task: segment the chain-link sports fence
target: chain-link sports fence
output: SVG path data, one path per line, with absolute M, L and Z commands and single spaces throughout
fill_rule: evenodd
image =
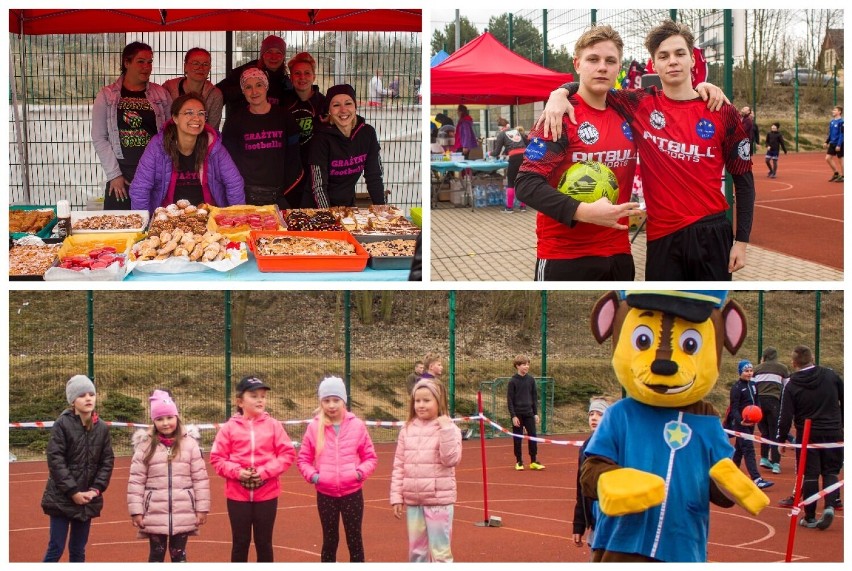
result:
M 589 331 L 590 309 L 602 292 L 588 291 L 263 292 L 97 291 L 14 291 L 9 293 L 9 394 L 10 422 L 52 421 L 65 406 L 64 382 L 76 373 L 90 374 L 98 386 L 100 416 L 111 421 L 147 423 L 147 397 L 154 388 L 167 388 L 174 393 L 183 418 L 190 423 L 221 423 L 232 411 L 234 387 L 242 376 L 254 373 L 272 384 L 269 409 L 277 419 L 308 420 L 317 406 L 316 387 L 326 373 L 342 376 L 348 383 L 351 410 L 367 420 L 405 420 L 408 413 L 407 376 L 428 351 L 444 357 L 443 381 L 448 385 L 455 415 L 470 415 L 476 411 L 476 392 L 482 389 L 490 417 L 505 417 L 505 384 L 494 382 L 514 375 L 512 360 L 520 353 L 531 358 L 531 375 L 549 380 L 541 388 L 548 433 L 584 430 L 589 396 L 621 394 L 610 365 L 610 344 L 597 345 Z M 776 346 L 785 363 L 792 347 L 800 343 L 814 348 L 819 363 L 843 372 L 843 292 L 731 292 L 747 313 L 749 334 L 737 358 L 724 357 L 720 382 L 708 398 L 718 410 L 725 410 L 729 384 L 736 378 L 736 358 L 758 359 L 765 346 Z M 11 430 L 10 447 L 20 458 L 43 452 L 47 431 Z M 130 430 L 116 429 L 114 434 L 119 450 L 126 453 Z M 396 438 L 394 429 L 370 428 L 377 442 Z M 288 433 L 300 440 L 303 426 L 289 426 Z M 204 434 L 207 444 L 213 433 Z
M 19 36 L 10 35 L 11 63 L 14 71 L 13 98 L 19 104 L 14 110 L 22 122 L 20 133 L 14 124 L 15 113 L 10 113 L 10 203 L 55 204 L 58 199 L 69 199 L 76 208 L 86 207 L 88 199 L 103 196 L 105 177 L 91 141 L 91 106 L 100 88 L 114 82 L 119 73 L 122 48 L 131 41 L 144 41 L 154 49 L 154 70 L 150 81 L 161 84 L 171 78 L 183 75 L 185 51 L 197 45 L 210 51 L 212 59 L 209 80 L 214 84 L 226 77 L 226 71 L 257 58 L 261 41 L 269 34 L 277 34 L 286 41 L 288 58 L 303 50 L 311 53 L 317 62 L 316 81 L 322 92 L 336 83 L 352 83 L 361 103 L 357 111 L 376 129 L 381 148 L 385 188 L 391 192 L 389 202 L 405 207 L 421 205 L 421 114 L 417 94 L 422 66 L 420 32 L 295 32 L 273 31 L 234 32 L 231 61 L 227 62 L 226 32 L 167 32 L 123 34 Z M 369 83 L 377 68 L 382 70 L 385 85 L 398 80 L 400 97 L 380 107 L 368 107 Z M 29 179 L 29 197 L 24 187 L 24 178 Z M 362 180 L 356 191 L 367 192 Z

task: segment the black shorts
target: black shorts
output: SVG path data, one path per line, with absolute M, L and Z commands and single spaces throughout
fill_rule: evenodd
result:
M 731 249 L 733 245 L 733 233 L 731 225 L 724 212 L 705 217 L 690 225 L 664 237 L 647 243 L 645 281 L 731 281 L 732 277 L 728 270 Z
M 508 188 L 515 188 L 515 181 L 523 160 L 524 156 L 523 152 L 513 155 L 508 156 L 507 181 Z
M 534 281 L 633 281 L 635 277 L 635 269 L 632 254 L 618 254 L 609 257 L 595 256 L 590 256 L 572 259 L 537 259 Z
M 843 157 L 843 150 L 844 146 L 842 144 L 839 151 L 836 150 L 836 146 L 829 143 L 827 150 L 827 154 L 831 156 L 835 156 L 842 159 Z

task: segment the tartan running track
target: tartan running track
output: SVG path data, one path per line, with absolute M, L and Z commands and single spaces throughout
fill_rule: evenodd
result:
M 459 498 L 455 506 L 453 553 L 457 562 L 588 562 L 589 546 L 576 547 L 571 539 L 578 451 L 577 447 L 539 443 L 539 460 L 548 467 L 543 471 L 515 471 L 512 440 L 506 437 L 486 440 L 489 515 L 502 517 L 502 527 L 479 527 L 473 524 L 484 522 L 482 469 L 479 439 L 465 441 L 462 461 L 456 470 Z M 777 484 L 765 491 L 773 503 L 755 518 L 739 508 L 723 509 L 711 505 L 708 560 L 714 562 L 783 562 L 791 509 L 777 507 L 777 501 L 793 493 L 793 450 L 787 449 L 781 460 L 782 474 L 774 475 L 762 469 L 763 476 Z M 48 536 L 48 517 L 43 514 L 39 504 L 48 474 L 45 461 L 10 463 L 9 502 L 9 562 L 38 562 L 45 552 Z M 274 535 L 275 557 L 278 562 L 318 562 L 322 540 L 313 487 L 303 481 L 294 465 L 284 474 Z M 363 532 L 367 562 L 405 562 L 407 558 L 406 523 L 393 517 L 388 495 L 395 443 L 376 444 L 379 461 L 377 471 L 364 485 L 365 505 Z M 130 524 L 125 497 L 130 457 L 118 457 L 102 515 L 94 520 L 87 549 L 87 562 L 146 562 L 149 543 L 135 538 L 136 530 Z M 187 549 L 189 562 L 227 562 L 230 554 L 230 526 L 226 511 L 223 480 L 208 466 L 213 508 L 199 536 L 191 537 Z M 839 511 L 832 526 L 826 531 L 798 528 L 792 561 L 843 562 L 844 514 Z M 582 441 L 587 434 L 548 435 L 548 439 Z M 349 560 L 342 528 L 338 561 Z M 524 442 L 524 459 L 528 465 L 527 446 Z M 817 515 L 823 510 L 819 501 Z

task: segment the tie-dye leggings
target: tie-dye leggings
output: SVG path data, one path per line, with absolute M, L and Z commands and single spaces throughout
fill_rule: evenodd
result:
M 437 506 L 406 506 L 409 541 L 409 562 L 452 562 L 451 541 L 454 506 L 452 504 Z

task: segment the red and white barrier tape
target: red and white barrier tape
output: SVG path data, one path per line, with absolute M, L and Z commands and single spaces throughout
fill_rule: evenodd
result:
M 525 434 L 516 434 L 493 421 L 483 415 L 483 420 L 497 430 L 512 437 L 544 443 L 567 446 L 573 446 L 582 447 L 585 441 L 564 441 L 538 437 L 532 437 Z
M 54 421 L 36 421 L 34 422 L 9 422 L 9 428 L 35 429 L 45 429 L 53 427 Z M 111 427 L 138 428 L 147 429 L 152 425 L 139 423 L 130 423 L 114 421 L 103 421 L 106 425 Z M 367 420 L 363 422 L 368 426 L 387 427 L 401 427 L 405 425 L 405 421 L 379 421 Z M 218 430 L 224 423 L 207 423 L 205 424 L 193 424 L 198 430 Z M 303 420 L 290 420 L 280 421 L 285 425 L 291 425 L 306 424 L 310 423 L 313 419 L 307 419 Z M 477 415 L 475 416 L 458 417 L 451 420 L 454 422 L 464 422 L 478 420 L 481 418 Z
M 724 431 L 730 435 L 750 441 L 782 447 L 795 448 L 801 448 L 801 444 L 785 443 L 780 443 L 773 440 L 766 439 L 749 433 L 744 433 L 732 430 L 726 429 Z M 844 447 L 844 442 L 838 442 L 836 443 L 808 443 L 808 449 L 823 449 L 840 448 Z
M 813 503 L 826 496 L 844 485 L 844 481 L 840 480 L 839 482 L 835 483 L 804 500 L 800 501 L 798 505 L 792 508 L 791 515 L 798 515 L 803 507 Z

